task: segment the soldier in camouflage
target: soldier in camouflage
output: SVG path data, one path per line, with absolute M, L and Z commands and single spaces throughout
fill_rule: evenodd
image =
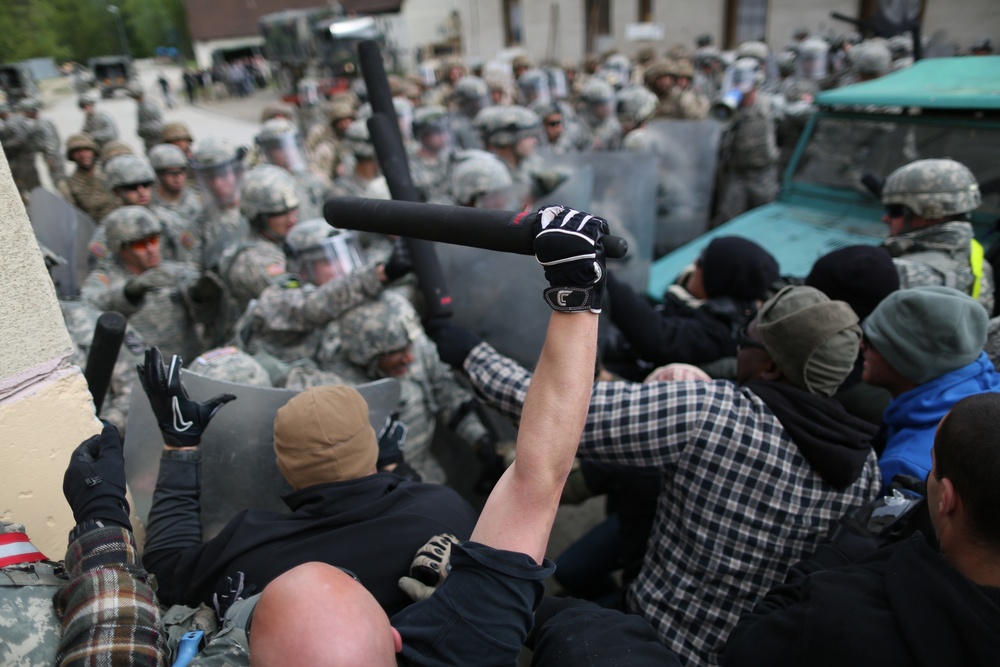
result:
M 124 155 L 135 156 L 136 152 L 128 142 L 120 139 L 113 139 L 105 144 L 100 152 L 99 159 L 102 166 L 104 166 L 111 162 L 114 158 Z
M 105 165 L 105 180 L 108 187 L 124 206 L 145 206 L 160 221 L 163 244 L 161 252 L 166 259 L 186 263 L 196 270 L 201 270 L 201 251 L 198 238 L 193 229 L 193 221 L 181 219 L 176 213 L 153 202 L 153 191 L 156 175 L 148 160 L 134 155 L 120 155 Z M 89 246 L 90 252 L 99 262 L 113 255 L 105 241 L 106 232 L 102 224 L 96 232 Z
M 429 106 L 418 108 L 415 112 L 413 122 L 413 130 L 416 141 L 409 157 L 409 167 L 413 183 L 427 200 L 442 196 L 447 190 L 449 175 L 452 168 L 452 144 L 449 131 L 449 118 L 447 110 L 441 106 Z
M 35 150 L 31 141 L 31 136 L 33 129 L 33 121 L 18 113 L 13 113 L 10 107 L 6 104 L 0 104 L 0 143 L 6 155 L 15 184 L 26 206 L 28 202 L 28 197 L 31 190 L 40 185 L 39 178 L 35 164 Z
M 403 459 L 419 473 L 425 482 L 442 483 L 446 480 L 444 472 L 430 450 L 438 417 L 460 437 L 478 450 L 487 450 L 493 447 L 495 441 L 476 413 L 474 397 L 458 383 L 450 368 L 440 359 L 434 345 L 419 326 L 411 305 L 401 296 L 389 290 L 377 300 L 357 307 L 340 318 L 344 360 L 332 370 L 351 384 L 360 384 L 386 377 L 395 377 L 402 385 L 398 419 L 409 427 Z
M 617 117 L 623 132 L 623 150 L 640 151 L 648 150 L 648 134 L 641 129 L 655 114 L 659 102 L 655 94 L 643 86 L 631 86 L 620 91 L 617 100 Z
M 547 142 L 546 148 L 549 153 L 562 154 L 580 152 L 580 146 L 587 142 L 583 136 L 586 132 L 575 119 L 575 115 L 567 102 L 559 101 L 537 102 L 530 107 L 540 118 Z
M 721 91 L 721 84 L 722 60 L 721 55 L 717 48 L 711 45 L 706 45 L 696 49 L 693 60 L 696 71 L 693 83 L 694 87 L 711 101 L 715 100 Z
M 165 143 L 156 146 L 149 152 L 149 161 L 156 174 L 157 182 L 152 194 L 152 203 L 176 213 L 184 221 L 189 223 L 196 233 L 200 231 L 195 223 L 203 207 L 200 197 L 194 190 L 187 185 L 188 169 L 188 159 L 180 148 L 172 144 Z
M 338 178 L 331 188 L 331 196 L 352 196 L 378 198 L 383 198 L 379 190 L 386 187 L 385 180 L 380 175 L 380 169 L 365 120 L 359 119 L 352 122 L 345 132 L 344 144 L 354 157 L 354 167 L 352 171 Z M 386 262 L 392 251 L 393 245 L 391 240 L 385 235 L 365 232 L 360 235 L 361 242 L 370 260 L 377 263 Z
M 900 289 L 932 285 L 942 285 L 963 291 L 979 301 L 991 316 L 994 308 L 994 286 L 992 266 L 984 257 L 983 248 L 974 237 L 969 217 L 981 204 L 981 196 L 975 176 L 965 165 L 951 159 L 926 159 L 913 162 L 897 169 L 886 179 L 882 192 L 882 203 L 885 208 L 884 220 L 889 226 L 889 235 L 884 244 L 892 256 L 900 277 Z
M 506 165 L 493 154 L 483 151 L 468 150 L 459 152 L 456 156 L 455 164 L 449 184 L 449 195 L 452 203 L 462 206 L 490 208 L 495 207 L 485 205 L 485 199 L 493 192 L 505 189 L 513 184 L 513 180 Z
M 577 147 L 581 152 L 615 150 L 620 148 L 622 136 L 621 128 L 615 116 L 615 92 L 611 85 L 597 77 L 591 77 L 584 85 L 580 93 L 581 106 L 579 116 L 583 132 Z
M 66 200 L 96 221 L 101 220 L 118 206 L 118 200 L 106 187 L 103 171 L 97 162 L 97 145 L 88 134 L 76 134 L 68 138 L 66 148 L 66 158 L 77 165 L 73 174 L 60 185 L 60 192 Z
M 281 118 L 275 118 L 265 122 L 255 140 L 262 162 L 285 169 L 294 179 L 299 199 L 299 215 L 304 219 L 322 218 L 324 201 L 329 194 L 329 188 L 319 179 L 309 171 L 306 155 L 296 127 L 291 121 Z
M 519 106 L 501 106 L 485 108 L 477 117 L 476 124 L 482 135 L 488 151 L 497 156 L 509 169 L 514 183 L 533 185 L 535 177 L 544 167 L 542 159 L 536 152 L 540 140 L 541 122 L 537 114 L 530 110 Z
M 203 207 L 195 221 L 194 227 L 200 238 L 199 242 L 202 249 L 202 265 L 208 269 L 217 269 L 220 258 L 228 248 L 244 241 L 250 233 L 249 223 L 240 210 L 240 191 L 244 170 L 244 161 L 247 151 L 244 147 L 236 148 L 223 138 L 208 137 L 198 140 L 192 147 L 192 157 L 190 163 L 203 197 Z
M 145 95 L 142 85 L 136 81 L 128 85 L 128 93 L 137 102 L 137 134 L 143 139 L 147 154 L 155 146 L 162 142 L 163 122 L 163 115 L 161 107 L 155 100 Z
M 235 312 L 243 313 L 251 300 L 255 298 L 276 279 L 286 274 L 286 258 L 283 247 L 287 233 L 297 224 L 299 202 L 295 181 L 287 170 L 271 165 L 260 165 L 247 173 L 242 182 L 239 208 L 249 224 L 250 231 L 246 239 L 227 248 L 219 263 L 219 272 L 234 302 Z
M 272 383 L 267 370 L 252 356 L 233 346 L 225 346 L 207 351 L 195 358 L 188 366 L 188 370 L 208 378 L 258 387 L 271 387 Z
M 40 154 L 47 165 L 52 183 L 58 188 L 65 179 L 65 167 L 58 130 L 53 122 L 49 118 L 40 117 L 39 112 L 42 106 L 41 101 L 33 98 L 24 98 L 18 104 L 18 110 L 27 118 L 32 121 L 32 125 L 28 140 L 29 149 Z
M 353 169 L 353 157 L 343 143 L 345 131 L 355 117 L 355 110 L 353 105 L 347 102 L 336 102 L 329 105 L 327 125 L 322 128 L 322 132 L 311 133 L 307 141 L 307 148 L 309 152 L 311 170 L 327 184 L 331 184 L 337 178 Z
M 90 91 L 78 97 L 78 106 L 86 116 L 80 132 L 90 135 L 101 150 L 109 142 L 118 138 L 118 131 L 117 126 L 111 115 L 104 111 L 96 108 L 97 97 L 95 91 Z
M 162 259 L 160 252 L 161 222 L 147 209 L 140 206 L 125 206 L 111 213 L 104 221 L 109 249 L 113 254 L 102 266 L 89 274 L 82 287 L 82 298 L 101 310 L 114 310 L 123 314 L 148 343 L 190 359 L 196 357 L 204 348 L 195 324 L 208 324 L 218 317 L 223 289 L 217 279 L 207 274 L 201 276 L 187 264 Z
M 487 85 L 481 78 L 474 76 L 464 76 L 455 83 L 453 94 L 453 101 L 455 112 L 451 118 L 451 134 L 455 139 L 457 147 L 463 149 L 483 149 L 484 147 L 480 134 L 474 126 L 474 120 L 480 112 L 489 105 L 489 90 Z
M 164 124 L 161 136 L 163 143 L 172 144 L 181 149 L 189 160 L 193 158 L 191 147 L 194 141 L 191 131 L 185 123 L 177 121 Z

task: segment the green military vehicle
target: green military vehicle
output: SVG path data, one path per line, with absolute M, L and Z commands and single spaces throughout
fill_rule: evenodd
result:
M 755 240 L 775 256 L 784 275 L 805 277 L 817 258 L 846 245 L 882 243 L 888 232 L 879 198 L 861 182 L 867 173 L 869 184 L 885 178 L 896 168 L 918 159 L 949 157 L 967 165 L 977 178 L 984 202 L 971 219 L 989 260 L 1000 252 L 1000 234 L 994 234 L 1000 213 L 1000 70 L 1000 56 L 927 59 L 882 78 L 820 93 L 815 100 L 817 111 L 809 120 L 784 175 L 777 201 L 742 214 L 655 261 L 651 269 L 647 293 L 659 299 L 683 268 L 695 260 L 707 244 L 716 236 L 733 235 Z
M 94 85 L 100 90 L 102 98 L 110 98 L 119 90 L 126 90 L 129 83 L 137 79 L 131 58 L 126 56 L 102 56 L 93 58 L 88 61 L 88 66 L 92 74 Z

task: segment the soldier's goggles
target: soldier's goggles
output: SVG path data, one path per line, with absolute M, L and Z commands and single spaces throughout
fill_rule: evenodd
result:
M 123 185 L 122 184 L 121 189 L 127 191 L 135 191 L 140 188 L 151 189 L 153 185 L 153 181 L 148 181 L 146 182 L 135 183 Z
M 159 235 L 153 235 L 129 243 L 128 246 L 135 251 L 142 251 L 148 248 L 158 248 L 159 244 Z

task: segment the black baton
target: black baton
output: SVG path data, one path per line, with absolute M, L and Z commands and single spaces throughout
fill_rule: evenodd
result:
M 112 376 L 126 328 L 125 316 L 117 312 L 109 311 L 101 314 L 97 321 L 84 373 L 85 378 L 93 398 L 96 414 L 100 413 Z

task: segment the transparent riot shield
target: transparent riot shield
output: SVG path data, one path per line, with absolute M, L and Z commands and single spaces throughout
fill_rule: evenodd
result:
M 659 183 L 655 238 L 656 255 L 662 255 L 708 231 L 719 145 L 723 126 L 713 120 L 656 120 L 643 127 L 649 140 L 648 150 L 656 155 L 659 162 Z
M 52 192 L 39 187 L 32 191 L 27 212 L 37 241 L 67 261 L 64 265 L 53 267 L 50 271 L 59 297 L 68 298 L 77 296 L 89 269 L 88 263 L 89 257 L 87 246 L 97 226 L 90 217 Z
M 558 188 L 536 201 L 534 208 L 551 204 L 567 205 L 607 219 L 614 234 L 624 237 L 630 246 L 626 259 L 609 261 L 608 266 L 619 278 L 638 290 L 644 290 L 653 253 L 657 176 L 657 157 L 650 154 L 614 151 L 583 154 L 546 155 L 546 168 L 568 172 L 569 176 Z M 589 201 L 582 201 L 587 192 L 586 183 L 590 183 Z M 568 201 L 577 197 L 580 201 Z
M 222 408 L 212 421 L 201 441 L 201 519 L 204 540 L 211 539 L 241 510 L 252 508 L 289 512 L 280 497 L 292 490 L 276 467 L 273 446 L 273 425 L 277 410 L 299 392 L 285 389 L 263 388 L 210 379 L 182 369 L 182 382 L 193 400 L 204 401 L 221 393 L 234 393 L 238 399 Z M 163 443 L 155 418 L 140 383 L 137 379 L 133 386 L 132 401 L 129 412 L 125 445 L 125 465 L 128 485 L 132 493 L 136 515 L 143 521 L 147 521 L 155 488 Z M 388 378 L 356 387 L 368 404 L 370 421 L 376 432 L 399 403 L 400 388 L 397 380 Z

